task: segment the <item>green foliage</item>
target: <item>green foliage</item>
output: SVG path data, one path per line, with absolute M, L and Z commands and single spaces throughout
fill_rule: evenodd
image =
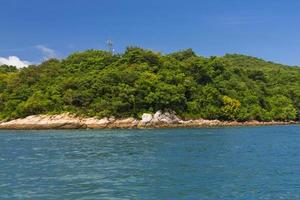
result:
M 144 112 L 154 112 L 158 110 L 174 110 L 181 116 L 187 118 L 199 118 L 242 121 L 251 120 L 267 121 L 276 120 L 300 120 L 300 69 L 278 64 L 247 56 L 233 54 L 222 57 L 213 57 L 207 58 L 198 56 L 190 49 L 185 50 L 166 55 L 135 47 L 128 47 L 123 54 L 113 55 L 109 52 L 96 50 L 90 50 L 83 52 L 77 52 L 62 60 L 51 59 L 37 66 L 33 65 L 26 68 L 18 69 L 11 66 L 0 66 L 0 119 L 10 119 L 37 114 L 69 112 L 82 115 L 103 117 L 107 116 L 124 117 L 138 117 Z
M 232 120 L 236 120 L 238 115 L 239 111 L 241 105 L 239 101 L 235 99 L 231 98 L 227 96 L 223 96 L 222 99 L 223 105 L 221 109 L 221 115 L 225 118 L 223 119 Z
M 276 120 L 280 120 L 284 121 L 285 120 L 292 120 L 296 118 L 297 112 L 297 111 L 293 105 L 291 100 L 284 96 L 280 95 L 278 95 L 271 97 L 267 98 L 270 108 L 270 115 L 272 119 Z
M 17 71 L 17 68 L 14 66 L 4 65 L 0 65 L 0 73 L 4 73 L 15 72 Z
M 44 94 L 40 91 L 37 91 L 25 101 L 19 104 L 18 105 L 16 109 L 16 110 L 19 115 L 24 117 L 25 116 L 38 114 L 42 114 L 46 112 L 51 109 L 52 103 L 52 102 L 50 99 L 46 98 Z

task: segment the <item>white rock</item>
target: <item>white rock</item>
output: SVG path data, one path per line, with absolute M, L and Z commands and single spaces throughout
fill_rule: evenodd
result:
M 160 122 L 162 113 L 162 111 L 161 110 L 157 111 L 154 115 L 153 118 L 152 122 L 153 120 L 153 123 L 157 123 Z
M 142 116 L 142 118 L 141 123 L 146 124 L 146 123 L 150 123 L 151 122 L 153 118 L 152 114 L 146 113 L 145 112 Z

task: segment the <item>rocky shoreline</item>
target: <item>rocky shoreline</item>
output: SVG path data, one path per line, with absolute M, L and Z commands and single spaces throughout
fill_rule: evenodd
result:
M 14 130 L 18 130 L 63 129 L 122 129 L 145 128 L 186 128 L 209 127 L 217 127 L 240 126 L 253 126 L 276 125 L 280 125 L 299 124 L 300 122 L 291 121 L 287 122 L 274 122 L 276 121 L 268 122 L 251 121 L 243 122 L 230 121 L 208 120 L 203 119 L 187 120 L 183 120 L 178 117 L 175 113 L 171 112 L 166 112 L 158 111 L 154 114 L 150 114 L 146 113 L 142 115 L 142 119 L 140 120 L 132 118 L 116 119 L 113 117 L 108 118 L 108 117 L 100 119 L 94 118 L 89 118 L 79 117 L 68 113 L 57 115 L 36 115 L 25 117 L 27 118 L 13 120 L 5 122 L 0 122 L 0 129 Z

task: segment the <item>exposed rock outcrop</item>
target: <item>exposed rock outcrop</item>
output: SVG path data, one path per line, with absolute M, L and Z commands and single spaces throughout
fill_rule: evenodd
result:
M 155 127 L 160 126 L 165 127 L 163 126 L 167 125 L 171 126 L 176 124 L 180 124 L 180 120 L 181 121 L 177 115 L 176 117 L 176 113 L 171 111 L 169 112 L 163 112 L 159 110 L 153 115 L 154 114 L 145 113 L 142 115 L 142 119 L 139 123 L 139 127 Z
M 172 124 L 176 124 L 180 122 L 180 120 L 176 114 L 177 113 L 170 111 L 172 112 L 165 112 L 163 113 L 162 111 L 158 111 L 154 114 L 153 119 L 153 123 L 163 123 Z
M 113 123 L 109 125 L 108 124 L 108 128 L 136 128 L 139 122 L 139 121 L 133 118 L 126 118 L 128 119 L 123 119 L 115 120 L 114 123 Z
M 108 118 L 106 117 L 102 119 L 92 118 L 86 118 L 81 120 L 82 123 L 85 124 L 86 128 L 95 129 L 99 129 L 108 128 L 108 125 L 114 122 L 116 120 L 113 118 Z
M 67 113 L 66 114 L 56 115 L 48 116 L 50 115 L 38 115 L 30 116 L 26 117 L 26 118 L 13 120 L 8 122 L 4 122 L 0 124 L 0 128 L 3 129 L 74 129 L 85 128 L 85 124 L 81 123 L 80 119 L 74 116 Z
M 205 127 L 228 126 L 247 126 L 270 125 L 282 125 L 298 123 L 300 122 L 260 122 L 256 121 L 242 122 L 238 122 L 234 121 L 230 122 L 215 120 L 195 119 L 197 120 L 181 120 L 175 113 L 171 111 L 167 112 L 158 111 L 154 114 L 146 113 L 142 115 L 142 119 L 138 120 L 133 118 L 120 119 L 116 119 L 112 117 L 108 118 L 99 119 L 95 118 L 84 118 L 73 115 L 68 113 L 57 115 L 41 115 L 29 116 L 22 119 L 18 119 L 6 122 L 0 122 L 0 129 L 87 129 L 85 128 L 92 129 L 119 128 L 158 128 L 193 127 Z
M 144 113 L 142 116 L 142 120 L 140 121 L 140 125 L 143 125 L 150 124 L 153 118 L 153 115 L 148 113 Z

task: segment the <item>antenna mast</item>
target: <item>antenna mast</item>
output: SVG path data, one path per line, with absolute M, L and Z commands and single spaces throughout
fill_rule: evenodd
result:
M 108 39 L 110 40 L 107 40 L 107 44 L 109 52 L 110 52 L 112 55 L 114 50 L 113 49 L 113 44 L 112 40 Z

